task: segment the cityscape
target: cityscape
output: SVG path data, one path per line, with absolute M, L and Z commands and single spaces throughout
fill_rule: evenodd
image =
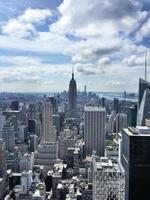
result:
M 150 200 L 150 93 L 149 50 L 150 4 L 149 0 L 122 0 L 121 5 L 119 0 L 22 0 L 0 1 L 0 99 L 0 200 Z

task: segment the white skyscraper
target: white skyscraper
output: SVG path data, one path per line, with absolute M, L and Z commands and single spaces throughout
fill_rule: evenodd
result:
M 84 112 L 84 125 L 85 125 L 84 129 L 85 147 L 85 155 L 92 155 L 93 150 L 97 152 L 95 153 L 100 156 L 104 156 L 104 149 L 105 131 L 105 120 L 106 122 L 105 116 L 106 116 L 105 112 L 105 108 L 99 107 L 85 107 Z
M 56 140 L 56 130 L 54 126 L 53 125 L 53 107 L 50 99 L 48 98 L 47 100 L 43 102 L 42 114 L 42 118 L 43 122 L 42 121 L 43 129 L 43 135 L 41 143 L 38 145 L 37 150 L 36 152 L 35 150 L 35 157 L 34 164 L 37 165 L 43 165 L 45 173 L 46 174 L 48 170 L 52 169 L 53 164 L 54 164 L 58 157 L 58 144 Z
M 48 100 L 44 102 L 43 107 L 42 113 L 43 125 L 43 142 L 45 143 L 52 142 L 56 142 L 56 131 L 53 126 L 53 107 L 51 102 L 48 98 Z

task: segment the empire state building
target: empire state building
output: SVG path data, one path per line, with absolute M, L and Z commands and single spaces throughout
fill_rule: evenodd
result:
M 69 87 L 69 112 L 71 117 L 75 117 L 77 113 L 76 114 L 77 110 L 77 87 L 76 82 L 74 78 L 74 73 L 72 70 L 72 79 L 70 80 Z

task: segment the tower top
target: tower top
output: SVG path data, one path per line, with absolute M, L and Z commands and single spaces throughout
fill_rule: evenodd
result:
M 72 79 L 74 79 L 74 67 L 72 65 Z
M 147 53 L 146 51 L 145 58 L 145 82 L 147 79 Z

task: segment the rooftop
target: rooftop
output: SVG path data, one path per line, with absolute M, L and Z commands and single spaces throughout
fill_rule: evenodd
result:
M 123 172 L 122 168 L 118 162 L 114 162 L 110 159 L 109 159 L 106 157 L 100 157 L 100 158 L 99 160 L 95 162 L 95 170 L 98 171 L 112 172 L 116 172 L 120 173 Z
M 136 128 L 132 127 L 131 127 L 124 129 L 124 132 L 129 136 L 150 136 L 150 128 L 146 126 L 136 126 Z

